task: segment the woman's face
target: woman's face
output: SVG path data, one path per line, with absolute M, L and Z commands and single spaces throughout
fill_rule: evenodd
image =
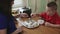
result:
M 47 12 L 48 15 L 52 15 L 55 14 L 56 10 L 56 9 L 52 7 L 48 7 L 46 8 Z

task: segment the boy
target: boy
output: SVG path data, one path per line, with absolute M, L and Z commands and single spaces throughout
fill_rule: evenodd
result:
M 46 11 L 38 15 L 41 17 L 45 20 L 45 26 L 57 27 L 60 28 L 60 18 L 58 14 L 57 13 L 57 4 L 55 2 L 51 2 L 47 4 L 47 6 Z M 35 17 L 35 15 L 31 16 L 34 17 Z
M 58 14 L 57 13 L 57 4 L 55 2 L 51 2 L 47 4 L 47 7 L 45 12 L 40 14 L 41 17 L 44 18 L 45 22 L 45 26 L 58 27 L 60 28 L 60 18 Z

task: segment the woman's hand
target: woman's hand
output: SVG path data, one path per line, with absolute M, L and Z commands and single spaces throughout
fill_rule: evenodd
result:
M 17 34 L 22 32 L 22 30 L 23 32 L 22 27 L 17 27 L 17 30 L 12 33 L 13 34 Z
M 17 27 L 17 32 L 22 32 L 23 31 L 21 26 L 19 27 Z

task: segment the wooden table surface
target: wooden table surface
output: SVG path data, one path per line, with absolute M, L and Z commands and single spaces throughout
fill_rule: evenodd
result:
M 45 25 L 41 25 L 38 27 L 33 29 L 29 29 L 25 27 L 23 27 L 23 33 L 21 34 L 60 34 L 60 29 L 51 27 L 43 26 Z M 36 17 L 32 19 L 37 19 L 35 20 L 39 19 Z M 23 20 L 27 20 L 27 18 L 23 18 Z
M 34 29 L 29 29 L 25 27 L 23 27 L 23 34 L 60 34 L 60 29 L 48 27 L 41 25 L 40 26 Z

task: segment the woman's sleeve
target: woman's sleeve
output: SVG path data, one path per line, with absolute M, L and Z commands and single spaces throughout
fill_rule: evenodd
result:
M 7 18 L 4 16 L 0 16 L 0 29 L 6 29 L 7 27 Z

